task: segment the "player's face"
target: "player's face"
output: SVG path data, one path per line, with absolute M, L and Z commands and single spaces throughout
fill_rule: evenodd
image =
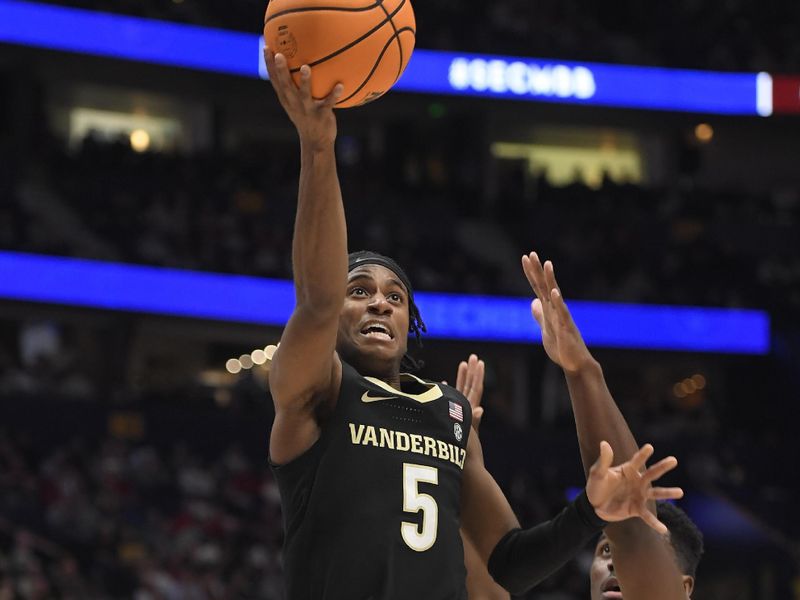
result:
M 590 572 L 591 590 L 591 600 L 610 600 L 622 598 L 618 581 L 617 581 L 611 556 L 611 550 L 609 540 L 605 535 L 601 535 L 595 548 L 594 556 Z
M 590 572 L 591 590 L 591 600 L 611 600 L 623 598 L 616 575 L 611 554 L 611 547 L 608 539 L 604 533 L 599 539 L 595 549 L 594 556 Z M 689 599 L 693 590 L 694 580 L 691 576 L 683 575 L 682 581 L 687 600 Z
M 388 363 L 399 363 L 406 351 L 409 326 L 409 298 L 405 287 L 394 272 L 380 265 L 366 265 L 349 272 L 345 300 L 339 323 L 337 350 L 349 362 L 359 363 L 369 371 L 380 363 L 382 369 Z

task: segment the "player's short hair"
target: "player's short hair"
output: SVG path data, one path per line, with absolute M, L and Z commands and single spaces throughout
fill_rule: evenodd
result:
M 422 347 L 421 335 L 427 331 L 426 327 L 419 310 L 414 300 L 414 294 L 410 279 L 400 265 L 391 258 L 375 252 L 362 250 L 350 253 L 348 257 L 348 273 L 358 267 L 370 264 L 375 264 L 383 266 L 396 274 L 405 287 L 408 294 L 409 310 L 409 331 L 414 334 L 418 346 Z M 416 371 L 422 368 L 422 362 L 406 354 L 403 358 L 402 368 L 409 371 Z
M 683 510 L 671 503 L 663 502 L 657 504 L 657 517 L 669 529 L 669 540 L 675 552 L 678 564 L 683 574 L 695 577 L 697 568 L 704 550 L 703 537 L 702 533 L 695 524 Z

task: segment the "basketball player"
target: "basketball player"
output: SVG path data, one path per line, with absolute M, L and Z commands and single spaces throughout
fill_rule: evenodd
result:
M 691 596 L 697 566 L 703 551 L 702 534 L 683 511 L 672 505 L 662 503 L 651 507 L 670 532 L 664 538 L 636 519 L 607 525 L 596 546 L 591 572 L 591 600 L 605 600 L 624 598 L 628 600 L 685 600 Z M 596 455 L 592 445 L 598 440 L 609 440 L 617 451 L 617 461 L 636 453 L 637 447 L 629 428 L 607 388 L 600 365 L 591 355 L 562 297 L 555 278 L 553 264 L 548 260 L 543 267 L 537 254 L 533 253 L 522 258 L 523 270 L 536 296 L 530 309 L 542 332 L 542 341 L 548 356 L 565 371 L 574 412 L 583 462 L 587 475 Z M 468 578 L 470 598 L 501 600 L 505 597 L 466 543 L 466 565 L 471 572 Z M 483 366 L 473 354 L 469 360 L 459 365 L 457 388 L 463 391 L 473 405 L 473 412 L 477 414 L 483 387 Z M 480 419 L 474 419 L 473 426 L 477 429 Z
M 265 59 L 278 99 L 300 134 L 301 168 L 293 248 L 296 306 L 271 361 L 270 386 L 276 412 L 270 439 L 270 458 L 281 494 L 285 529 L 284 560 L 289 599 L 453 599 L 466 598 L 464 562 L 458 526 L 468 535 L 494 578 L 513 593 L 528 589 L 568 560 L 607 522 L 639 516 L 661 531 L 665 528 L 647 509 L 648 500 L 681 496 L 680 489 L 653 488 L 650 483 L 675 466 L 668 458 L 641 472 L 652 451 L 642 448 L 630 462 L 610 469 L 614 454 L 607 442 L 600 443 L 600 458 L 591 470 L 584 492 L 555 519 L 522 531 L 503 494 L 484 467 L 478 437 L 470 435 L 472 413 L 468 401 L 453 388 L 400 373 L 409 334 L 425 331 L 409 281 L 402 269 L 389 258 L 367 252 L 348 255 L 345 219 L 334 154 L 336 121 L 332 108 L 342 91 L 339 84 L 324 101 L 311 98 L 309 66 L 302 66 L 300 88 L 293 83 L 284 56 L 265 50 Z

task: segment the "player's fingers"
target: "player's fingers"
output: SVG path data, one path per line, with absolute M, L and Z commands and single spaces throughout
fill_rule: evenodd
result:
M 266 66 L 270 82 L 278 97 L 279 101 L 283 104 L 285 103 L 284 92 L 282 88 L 280 80 L 277 73 L 277 67 L 275 63 L 275 54 L 267 48 L 265 48 L 264 53 Z
M 656 480 L 663 476 L 666 473 L 672 470 L 677 466 L 678 462 L 676 458 L 672 456 L 663 459 L 646 470 L 642 477 L 647 482 L 651 482 Z
M 307 65 L 302 65 L 299 70 L 300 78 L 300 83 L 299 88 L 300 94 L 300 98 L 304 103 L 308 103 L 312 101 L 311 88 L 311 68 Z
M 484 412 L 484 409 L 481 407 L 474 407 L 472 415 L 472 423 L 475 430 L 478 431 L 481 423 Z
M 476 369 L 476 373 L 475 377 L 476 381 L 476 387 L 481 393 L 483 392 L 485 377 L 485 362 L 482 360 L 478 360 Z
M 644 466 L 649 458 L 653 455 L 654 449 L 651 444 L 645 444 L 639 449 L 629 461 L 630 465 L 638 471 L 643 470 Z
M 468 385 L 473 388 L 477 383 L 479 373 L 478 371 L 480 362 L 479 357 L 475 354 L 471 354 L 468 360 Z
M 456 385 L 456 389 L 463 394 L 464 392 L 467 374 L 468 367 L 467 362 L 461 361 L 458 366 L 457 373 Z
M 666 526 L 660 521 L 656 517 L 651 511 L 645 508 L 639 515 L 645 523 L 659 533 L 663 535 L 667 534 L 668 530 Z
M 265 46 L 263 50 L 263 54 L 266 68 L 270 79 L 272 78 L 273 60 L 273 54 L 271 50 L 266 46 Z
M 296 87 L 289 71 L 288 64 L 284 55 L 277 53 L 274 56 L 274 76 L 273 83 L 278 90 L 282 102 L 296 104 Z
M 484 361 L 480 360 L 475 357 L 476 360 L 473 368 L 470 370 L 471 378 L 469 385 L 470 389 L 470 395 L 469 400 L 474 406 L 478 406 L 480 403 L 482 398 L 484 379 L 485 365 Z
M 320 107 L 328 109 L 334 107 L 339 100 L 343 92 L 344 87 L 341 83 L 337 83 L 329 95 L 325 99 L 320 102 Z
M 650 489 L 648 493 L 648 500 L 676 500 L 681 498 L 684 496 L 684 492 L 682 488 L 678 487 L 664 488 L 666 487 L 656 487 Z

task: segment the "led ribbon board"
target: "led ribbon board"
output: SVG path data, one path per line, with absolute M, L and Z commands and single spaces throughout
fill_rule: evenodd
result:
M 294 288 L 290 281 L 189 271 L 0 251 L 0 298 L 9 300 L 278 326 L 285 325 L 294 306 Z M 587 343 L 599 347 L 744 354 L 766 354 L 770 349 L 769 316 L 763 311 L 571 301 L 570 307 Z M 428 337 L 443 339 L 527 343 L 541 339 L 539 331 L 530 314 L 530 300 L 526 298 L 463 295 L 418 292 L 416 298 L 429 330 Z
M 601 106 L 733 115 L 768 115 L 772 113 L 772 78 L 766 73 L 729 73 L 641 67 L 456 53 L 417 49 L 395 89 L 421 93 L 476 96 Z M 260 35 L 214 29 L 14 0 L 0 0 L 0 42 L 16 44 L 244 76 L 266 77 L 261 51 L 263 39 Z

